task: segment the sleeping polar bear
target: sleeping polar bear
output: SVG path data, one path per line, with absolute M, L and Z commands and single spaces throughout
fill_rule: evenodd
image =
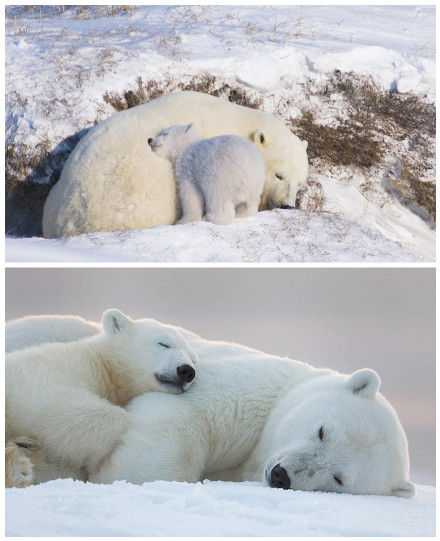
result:
M 412 497 L 416 491 L 409 479 L 409 462 L 406 437 L 394 410 L 379 392 L 380 380 L 375 371 L 368 369 L 360 370 L 349 376 L 325 369 L 316 369 L 304 363 L 265 354 L 240 345 L 204 340 L 190 332 L 178 329 L 199 357 L 197 376 L 191 388 L 181 396 L 150 393 L 135 398 L 127 407 L 132 425 L 115 451 L 88 480 L 105 484 L 121 478 L 136 483 L 158 480 L 197 482 L 206 479 L 232 481 L 262 481 L 266 486 L 298 490 L 317 490 L 358 494 L 374 494 Z
M 260 151 L 265 163 L 266 177 L 259 210 L 268 210 L 283 206 L 294 206 L 298 189 L 306 180 L 308 169 L 306 145 L 281 122 L 270 114 L 230 103 L 226 100 L 196 92 L 183 91 L 169 94 L 147 103 L 116 114 L 92 128 L 79 142 L 66 161 L 59 180 L 51 190 L 44 207 L 42 227 L 45 238 L 56 238 L 92 232 L 149 228 L 153 226 L 174 224 L 181 216 L 181 208 L 171 163 L 157 157 L 149 148 L 147 141 L 171 125 L 194 123 L 203 138 L 231 134 L 243 137 L 252 142 Z
M 117 309 L 104 311 L 102 318 L 102 328 L 92 324 L 86 329 L 86 321 L 71 317 L 72 335 L 78 332 L 79 323 L 89 336 L 75 341 L 65 341 L 67 319 L 62 317 L 41 319 L 29 318 L 13 322 L 6 326 L 7 343 L 15 350 L 5 355 L 5 399 L 6 457 L 18 463 L 17 453 L 26 455 L 37 448 L 45 461 L 70 468 L 70 474 L 81 479 L 82 473 L 89 473 L 112 451 L 131 424 L 130 418 L 124 407 L 133 397 L 148 391 L 183 393 L 190 387 L 194 379 L 197 356 L 175 328 L 163 325 L 151 319 L 132 320 Z M 23 336 L 26 328 L 30 329 L 26 338 L 26 345 L 35 341 L 41 345 L 21 348 L 8 336 L 11 329 L 13 337 Z M 59 331 L 58 342 L 41 343 L 45 327 L 48 340 L 53 340 Z M 40 468 L 46 477 L 50 468 Z M 42 479 L 34 475 L 33 480 Z

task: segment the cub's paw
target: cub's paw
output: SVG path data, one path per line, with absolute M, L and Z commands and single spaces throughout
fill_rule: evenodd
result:
M 7 442 L 5 449 L 5 484 L 6 488 L 16 487 L 21 488 L 29 486 L 33 483 L 33 466 L 31 460 L 25 455 L 26 451 L 32 451 L 36 449 L 35 445 L 23 437 L 23 441 L 17 442 L 11 441 Z

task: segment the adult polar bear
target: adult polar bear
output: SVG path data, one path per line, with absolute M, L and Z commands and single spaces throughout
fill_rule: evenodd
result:
M 241 136 L 253 142 L 261 152 L 266 166 L 266 179 L 259 210 L 266 210 L 287 205 L 294 206 L 297 190 L 306 179 L 308 170 L 306 145 L 278 120 L 266 113 L 234 104 L 222 99 L 193 91 L 182 91 L 164 96 L 145 104 L 116 114 L 97 125 L 82 138 L 70 155 L 57 182 L 49 194 L 43 212 L 43 235 L 50 239 L 97 231 L 140 229 L 160 225 L 174 224 L 182 214 L 171 163 L 159 158 L 148 148 L 147 140 L 171 125 L 194 123 L 203 137 L 232 134 Z
M 151 393 L 135 398 L 128 407 L 133 424 L 116 451 L 90 479 L 94 482 L 110 482 L 117 479 L 126 479 L 135 483 L 157 480 L 199 481 L 206 478 L 230 481 L 262 481 L 267 485 L 287 489 L 318 490 L 364 494 L 378 494 L 411 497 L 415 494 L 414 485 L 408 481 L 409 463 L 406 438 L 395 411 L 379 392 L 380 380 L 374 371 L 365 369 L 346 376 L 330 370 L 316 369 L 303 363 L 273 356 L 239 345 L 205 340 L 190 332 L 178 329 L 199 357 L 197 377 L 191 389 L 179 396 Z

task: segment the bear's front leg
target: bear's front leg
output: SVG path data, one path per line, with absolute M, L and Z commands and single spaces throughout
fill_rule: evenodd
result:
M 107 401 L 89 393 L 75 393 L 66 400 L 67 390 L 63 398 L 59 396 L 55 407 L 53 402 L 51 407 L 45 409 L 37 435 L 47 454 L 49 460 L 77 469 L 86 468 L 84 469 L 94 468 L 111 453 L 131 424 L 128 413 L 121 407 L 111 404 Z
M 182 207 L 182 218 L 176 222 L 176 225 L 199 221 L 203 220 L 203 212 L 204 200 L 203 195 L 198 187 L 189 179 L 185 177 L 178 179 L 179 196 L 180 196 Z
M 5 484 L 6 488 L 16 487 L 19 488 L 23 488 L 32 485 L 34 480 L 33 471 L 33 466 L 31 460 L 26 455 L 23 447 L 12 441 L 7 441 L 5 449 Z

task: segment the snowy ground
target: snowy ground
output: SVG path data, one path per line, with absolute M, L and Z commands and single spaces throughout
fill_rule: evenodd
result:
M 6 536 L 13 536 L 199 536 L 264 536 L 272 538 L 278 536 L 415 536 L 435 536 L 435 487 L 418 485 L 416 498 L 408 500 L 403 498 L 289 491 L 264 487 L 258 483 L 239 483 L 209 482 L 193 484 L 159 481 L 139 486 L 118 482 L 110 486 L 88 485 L 70 480 L 60 480 L 25 489 L 6 489 Z
M 261 102 L 261 107 L 287 123 L 309 107 L 314 98 L 305 89 L 320 85 L 333 70 L 371 76 L 385 90 L 423 94 L 431 104 L 435 99 L 435 6 L 362 6 L 141 6 L 109 16 L 101 6 L 100 12 L 60 10 L 53 6 L 32 12 L 9 7 L 6 22 L 6 140 L 26 154 L 45 147 L 52 151 L 64 139 L 114 113 L 114 109 L 103 99 L 104 94 L 136 90 L 138 78 L 172 90 L 182 83 L 209 73 L 221 84 L 238 85 Z M 386 176 L 402 169 L 392 150 L 387 154 L 382 171 L 353 169 L 312 165 L 309 180 L 322 186 L 323 208 L 287 212 L 273 211 L 223 227 L 202 223 L 123 233 L 90 234 L 65 241 L 6 239 L 7 262 L 28 261 L 170 261 L 249 262 L 310 261 L 341 262 L 364 261 L 435 261 L 435 228 L 433 219 L 389 193 Z M 319 107 L 321 124 L 331 125 L 335 111 L 344 112 L 336 100 L 330 109 Z M 424 180 L 435 182 L 435 165 L 430 157 Z M 46 182 L 52 173 L 49 169 L 37 174 L 37 181 Z
M 162 226 L 140 231 L 128 231 L 113 233 L 96 233 L 56 240 L 46 240 L 42 238 L 22 239 L 6 238 L 7 262 L 84 262 L 92 259 L 98 262 L 229 262 L 255 263 L 286 262 L 422 262 L 422 258 L 413 254 L 420 253 L 413 239 L 408 242 L 413 245 L 413 253 L 387 238 L 379 232 L 329 213 L 308 213 L 298 210 L 275 210 L 260 212 L 255 218 L 237 219 L 230 226 L 217 226 L 211 223 L 203 222 L 174 226 Z

